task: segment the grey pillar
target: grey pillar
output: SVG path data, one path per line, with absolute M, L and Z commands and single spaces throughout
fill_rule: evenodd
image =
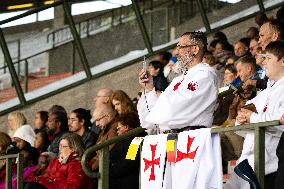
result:
M 66 16 L 64 13 L 64 10 L 62 5 L 60 5 L 55 7 L 54 8 L 54 17 L 53 24 L 54 28 L 59 28 L 65 25 L 67 25 L 67 21 Z M 59 0 L 55 0 L 55 2 L 61 1 Z

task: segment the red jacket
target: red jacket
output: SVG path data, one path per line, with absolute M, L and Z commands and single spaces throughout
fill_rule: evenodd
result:
M 58 161 L 58 158 L 53 159 L 50 163 L 47 169 L 43 175 L 32 179 L 35 182 L 37 182 L 45 186 L 46 188 L 51 189 L 89 189 L 93 188 L 93 183 L 91 179 L 85 175 L 85 174 L 82 168 L 80 161 L 76 159 L 77 158 L 71 155 L 70 156 L 66 163 L 62 164 Z

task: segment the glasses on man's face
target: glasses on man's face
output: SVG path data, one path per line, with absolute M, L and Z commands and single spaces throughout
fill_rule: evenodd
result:
M 195 44 L 186 45 L 182 45 L 184 46 L 178 44 L 176 48 L 177 50 L 189 48 L 189 47 L 196 46 Z
M 101 120 L 107 116 L 106 114 L 104 115 L 99 118 L 95 119 L 96 123 L 97 122 Z

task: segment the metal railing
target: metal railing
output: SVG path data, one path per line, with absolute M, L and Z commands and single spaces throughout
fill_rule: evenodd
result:
M 120 7 L 104 13 L 91 17 L 76 24 L 77 31 L 81 37 L 88 37 L 93 32 L 101 29 L 118 25 L 123 23 L 127 21 L 134 20 L 136 15 L 131 10 L 131 5 L 123 7 Z M 200 7 L 199 7 L 201 2 L 204 7 L 205 12 L 209 12 L 213 9 L 220 8 L 225 4 L 217 0 L 199 0 L 195 4 L 194 0 L 184 1 L 167 0 L 161 3 L 161 2 L 154 3 L 153 0 L 143 1 L 140 7 L 140 10 L 143 15 L 151 11 L 155 11 L 155 9 L 163 6 L 172 7 L 178 6 L 179 10 L 178 12 L 179 22 L 180 23 L 190 15 L 191 16 L 195 15 L 198 11 Z M 53 31 L 47 35 L 47 43 L 51 42 L 53 47 L 72 40 L 73 39 L 69 27 L 64 27 Z M 185 14 L 182 14 L 182 9 L 186 6 Z
M 91 178 L 98 178 L 98 189 L 109 189 L 109 145 L 115 144 L 127 139 L 137 136 L 146 130 L 140 127 L 130 131 L 126 135 L 122 136 L 115 137 L 109 140 L 104 143 L 98 144 L 94 146 L 87 149 L 84 154 L 81 161 L 84 172 Z M 234 126 L 230 126 L 223 128 L 212 128 L 211 133 L 219 133 L 231 131 L 248 130 L 254 130 L 254 136 L 255 134 L 254 143 L 254 152 L 255 170 L 256 174 L 261 186 L 261 189 L 264 189 L 265 161 L 265 149 L 264 151 L 265 143 L 265 127 L 277 126 L 281 123 L 277 120 L 275 121 L 270 121 L 244 125 Z M 92 171 L 89 162 L 92 159 L 96 153 L 96 151 L 100 151 L 99 156 L 99 172 Z
M 92 33 L 101 29 L 104 28 L 112 27 L 123 23 L 135 19 L 135 15 L 131 9 L 131 5 L 128 6 L 111 9 L 113 10 L 93 16 L 76 24 L 76 28 L 80 37 L 87 37 L 91 35 Z M 53 47 L 57 47 L 56 46 L 73 40 L 73 38 L 70 31 L 70 28 L 66 26 L 67 27 L 60 28 L 53 31 L 47 35 L 47 43 L 51 42 Z M 170 4 L 170 5 L 174 3 L 174 0 L 167 0 L 154 6 L 151 2 L 149 7 L 142 4 L 141 10 L 142 9 L 144 10 L 140 12 L 146 13 L 144 12 L 146 12 L 154 9 L 158 7 Z M 150 1 L 153 2 L 153 0 Z
M 6 164 L 6 171 L 5 188 L 8 189 L 12 189 L 12 160 L 17 158 L 17 189 L 23 189 L 23 169 L 24 155 L 20 153 L 18 154 L 14 154 L 10 155 L 0 156 L 0 160 L 4 160 L 6 161 L 5 166 Z
M 15 105 L 4 110 L 0 112 L 0 116 L 19 109 L 34 103 L 62 92 L 75 87 L 83 84 L 91 80 L 99 77 L 110 72 L 110 71 L 114 71 L 133 64 L 143 60 L 143 56 L 141 56 L 126 62 L 122 66 L 118 66 L 111 69 L 98 74 L 93 75 L 89 75 L 87 79 L 81 80 L 65 86 L 61 88 L 34 98 L 27 101 L 24 96 L 23 92 L 20 86 L 20 84 L 9 53 L 2 30 L 0 30 L 0 41 L 4 56 L 11 75 L 12 79 L 20 101 L 20 104 Z M 62 4 L 62 0 L 60 0 L 55 2 L 55 3 L 51 5 L 47 5 L 33 10 L 28 11 L 20 15 L 1 21 L 0 20 L 0 25 L 16 20 L 21 18 L 52 7 L 57 6 Z M 206 34 L 209 34 L 237 24 L 255 16 L 256 12 L 232 21 L 229 23 L 224 24 L 214 28 L 206 32 Z M 177 44 L 171 44 L 161 48 L 153 51 L 152 55 L 154 55 L 167 50 L 174 48 Z M 284 2 L 280 2 L 276 4 L 267 8 L 266 7 L 266 11 L 275 9 L 283 5 Z M 83 49 L 81 45 L 76 45 L 80 43 L 80 38 L 75 28 L 73 35 L 76 31 L 78 38 L 74 41 L 77 48 Z M 82 63 L 86 65 L 85 59 L 81 57 L 83 57 L 85 53 L 80 53 L 80 58 Z M 206 4 L 202 6 L 198 6 L 201 12 L 206 12 L 205 8 Z M 88 68 L 86 72 L 90 73 Z M 85 70 L 88 66 L 84 66 Z M 256 1 L 258 2 L 258 4 L 261 0 Z M 150 57 L 150 54 L 146 55 Z M 145 45 L 147 43 L 144 41 Z M 206 25 L 206 22 L 203 24 Z M 142 37 L 145 39 L 147 38 Z

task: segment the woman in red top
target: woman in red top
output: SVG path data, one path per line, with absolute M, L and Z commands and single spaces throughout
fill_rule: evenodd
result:
M 25 185 L 25 189 L 40 189 L 44 188 L 53 189 L 87 189 L 93 187 L 92 181 L 86 176 L 82 168 L 80 160 L 83 154 L 84 150 L 84 146 L 80 136 L 76 134 L 72 133 L 68 133 L 63 135 L 59 145 L 59 157 L 52 160 L 47 169 L 45 173 L 41 176 L 35 177 L 30 180 L 33 182 L 30 182 Z

